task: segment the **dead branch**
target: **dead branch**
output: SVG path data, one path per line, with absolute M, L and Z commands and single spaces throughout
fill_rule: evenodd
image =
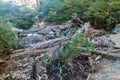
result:
M 13 54 L 10 55 L 10 58 L 14 58 L 24 56 L 24 57 L 28 55 L 31 56 L 31 55 L 35 55 L 43 53 L 45 53 L 51 48 L 57 45 L 59 45 L 59 44 L 62 40 L 66 40 L 68 38 L 65 37 L 61 37 L 63 38 L 58 38 L 47 41 L 39 43 L 38 43 L 31 45 L 32 46 L 24 49 L 14 51 Z
M 54 46 L 58 44 L 63 40 L 64 40 L 68 39 L 65 37 L 61 37 L 63 38 L 58 38 L 46 41 L 38 43 L 31 45 L 31 47 L 29 47 L 30 50 L 41 49 Z
M 105 56 L 114 57 L 120 58 L 120 53 L 115 53 L 108 51 L 102 51 L 98 50 L 94 50 L 90 52 L 92 53 Z
M 48 49 L 44 49 L 40 50 L 42 49 L 38 50 L 30 51 L 26 50 L 25 52 L 15 53 L 10 55 L 10 59 L 16 58 L 19 59 L 17 58 L 22 58 L 34 56 L 38 54 L 46 53 L 49 49 L 47 48 Z
M 115 49 L 113 50 L 109 50 L 109 52 L 118 53 L 119 52 L 120 54 L 120 49 Z
M 113 51 L 111 50 L 103 51 L 95 49 L 96 50 L 89 50 L 83 47 L 76 47 L 79 48 L 83 51 L 89 51 L 90 53 L 104 56 L 113 57 L 120 58 L 120 49 L 114 50 Z M 117 52 L 119 53 L 116 53 Z

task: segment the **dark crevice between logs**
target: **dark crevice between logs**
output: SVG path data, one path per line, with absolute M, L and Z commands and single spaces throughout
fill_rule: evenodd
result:
M 92 72 L 93 70 L 89 60 L 88 56 L 80 55 L 82 56 L 80 56 L 77 58 L 72 59 L 71 62 L 66 62 L 62 60 L 58 59 L 52 60 L 50 65 L 46 66 L 47 70 L 48 79 L 51 80 L 86 80 L 88 76 L 88 74 Z

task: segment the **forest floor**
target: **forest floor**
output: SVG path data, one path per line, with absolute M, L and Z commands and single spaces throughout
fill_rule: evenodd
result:
M 120 80 L 120 75 L 119 77 L 120 73 L 120 58 L 112 57 L 106 57 L 108 58 L 103 58 L 100 60 L 101 66 L 100 64 L 101 68 L 101 69 L 95 73 L 93 74 L 92 75 L 93 79 L 92 77 L 92 80 Z M 111 40 L 112 40 L 116 43 L 115 47 L 119 47 L 120 49 L 120 33 L 116 33 L 118 34 L 110 35 Z M 118 53 L 120 54 L 120 50 Z
M 46 55 L 49 55 L 50 57 L 55 58 L 55 50 L 59 48 L 59 44 L 63 41 L 66 40 L 66 36 L 65 36 L 69 31 L 68 27 L 71 26 L 69 23 L 67 23 L 60 25 L 45 25 L 42 23 L 43 24 L 38 24 L 34 25 L 31 29 L 27 30 L 26 30 L 20 35 L 21 37 L 20 43 L 19 45 L 21 49 L 14 50 L 13 52 L 14 53 L 9 55 L 9 59 L 5 59 L 5 63 L 1 63 L 2 61 L 0 63 L 3 65 L 0 65 L 1 72 L 0 73 L 1 74 L 0 79 L 7 78 L 5 79 L 12 80 L 56 80 L 78 80 L 83 79 L 85 77 L 84 79 L 84 80 L 120 80 L 120 56 L 120 33 L 115 34 L 111 34 L 107 33 L 105 35 L 99 36 L 101 37 L 105 37 L 106 40 L 108 35 L 109 35 L 110 40 L 115 41 L 113 42 L 117 45 L 113 46 L 116 48 L 106 47 L 99 48 L 105 51 L 109 51 L 114 53 L 112 54 L 115 54 L 115 56 L 108 53 L 109 54 L 99 54 L 91 55 L 92 59 L 93 59 L 92 64 L 88 63 L 86 62 L 89 61 L 88 57 L 76 59 L 74 60 L 78 62 L 72 63 L 71 62 L 67 64 L 59 62 L 59 60 L 54 62 L 52 67 L 47 69 L 45 66 L 44 62 L 47 58 L 43 57 Z M 85 67 L 85 69 L 91 69 L 88 65 L 93 66 L 92 68 L 93 69 L 92 72 L 87 70 L 86 70 L 81 73 L 78 68 L 82 68 L 80 70 Z M 84 61 L 85 59 L 85 63 L 87 63 L 87 65 L 83 63 L 79 60 Z M 61 73 L 60 75 L 61 69 L 62 67 L 63 76 Z M 48 74 L 49 70 L 53 71 L 52 73 L 50 72 L 48 76 Z M 77 66 L 76 65 L 80 66 L 75 69 L 73 68 Z M 101 30 L 95 30 L 99 32 L 100 31 L 101 32 Z M 94 60 L 98 58 L 98 60 L 94 61 Z M 64 69 L 67 68 L 71 70 Z M 75 72 L 75 75 L 74 73 L 73 73 L 71 72 Z M 66 75 L 65 78 L 64 77 L 65 74 Z M 103 34 L 104 32 L 104 31 L 102 32 Z M 116 51 L 116 55 L 115 52 L 115 50 Z M 116 56 L 117 53 L 118 56 Z M 58 77 L 62 76 L 61 77 L 61 78 Z M 77 72 L 78 70 L 78 73 L 76 73 Z M 87 73 L 87 78 L 86 76 Z

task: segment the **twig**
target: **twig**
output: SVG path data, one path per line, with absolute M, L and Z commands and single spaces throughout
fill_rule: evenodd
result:
M 91 75 L 91 73 L 89 73 L 87 79 L 85 80 L 89 80 Z

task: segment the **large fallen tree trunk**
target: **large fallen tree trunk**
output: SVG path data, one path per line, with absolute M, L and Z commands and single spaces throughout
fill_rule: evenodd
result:
M 68 38 L 64 37 L 60 37 L 62 38 L 58 38 L 50 40 L 40 43 L 37 43 L 30 46 L 32 47 L 28 47 L 33 50 L 36 49 L 41 49 L 54 46 L 58 44 L 63 40 L 66 40 Z
M 44 53 L 48 51 L 50 47 L 51 48 L 52 47 L 60 44 L 62 40 L 66 40 L 68 38 L 65 37 L 61 37 L 63 38 L 58 38 L 47 41 L 39 43 L 34 44 L 30 45 L 32 46 L 24 49 L 13 51 L 13 54 L 10 55 L 10 58 L 20 57 L 21 56 L 30 55 L 34 54 L 34 55 L 39 53 L 39 54 L 44 52 Z

